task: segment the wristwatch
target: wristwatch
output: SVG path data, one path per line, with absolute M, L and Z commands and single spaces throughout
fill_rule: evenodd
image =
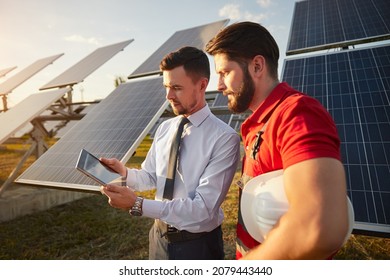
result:
M 138 196 L 136 199 L 134 204 L 132 208 L 129 210 L 129 214 L 133 216 L 142 216 L 143 213 L 142 212 L 143 197 Z

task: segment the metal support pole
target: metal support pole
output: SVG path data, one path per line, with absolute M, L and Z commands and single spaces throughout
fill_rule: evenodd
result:
M 35 152 L 36 159 L 38 158 L 48 149 L 48 145 L 45 143 L 44 138 L 47 133 L 42 123 L 33 120 L 32 123 L 34 127 L 32 132 L 30 133 L 31 139 L 31 146 L 28 151 L 24 154 L 22 158 L 1 187 L 0 190 L 0 197 L 13 181 L 14 181 L 23 165 L 30 156 Z
M 3 112 L 6 112 L 8 110 L 7 103 L 7 95 L 3 95 L 2 97 L 3 105 Z
M 11 183 L 12 183 L 18 174 L 23 165 L 26 161 L 36 149 L 37 148 L 37 144 L 36 142 L 32 142 L 32 144 L 28 151 L 26 152 L 16 167 L 12 171 L 7 179 L 0 188 L 0 197 Z

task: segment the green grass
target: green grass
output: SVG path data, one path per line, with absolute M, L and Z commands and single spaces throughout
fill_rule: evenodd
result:
M 0 259 L 36 259 L 53 260 L 86 259 L 90 260 L 105 259 L 148 259 L 148 233 L 153 221 L 148 218 L 131 217 L 127 212 L 112 208 L 108 205 L 106 197 L 102 195 L 94 195 L 44 211 L 18 218 L 11 221 L 0 223 Z M 390 239 L 357 235 L 353 235 L 344 247 L 336 255 L 335 259 L 390 259 Z M 231 188 L 223 204 L 226 219 L 223 225 L 225 253 L 227 259 L 235 259 L 235 227 L 237 216 L 237 188 L 234 183 L 239 177 L 238 170 Z M 27 147 L 19 144 L 14 145 L 2 145 L 0 151 L 0 184 L 3 183 L 21 155 L 20 151 Z M 145 139 L 137 150 L 136 155 L 129 161 L 128 166 L 139 167 L 151 143 L 151 139 Z M 154 192 L 146 192 L 144 196 L 153 197 Z M 26 165 L 34 161 L 33 156 Z
M 0 224 L 1 229 L 0 238 L 0 259 L 122 259 L 147 259 L 148 242 L 145 237 L 151 225 L 152 219 L 138 219 L 131 217 L 126 213 L 109 207 L 104 197 L 98 195 L 83 199 L 45 211 Z

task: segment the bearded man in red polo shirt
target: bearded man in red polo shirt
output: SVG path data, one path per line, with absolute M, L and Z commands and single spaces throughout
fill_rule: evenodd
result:
M 219 32 L 206 46 L 206 50 L 210 55 L 214 56 L 216 71 L 219 76 L 218 89 L 228 96 L 229 107 L 232 111 L 240 113 L 248 109 L 253 112 L 242 125 L 241 130 L 245 152 L 243 160 L 243 186 L 251 178 L 276 170 L 283 170 L 284 187 L 289 206 L 287 212 L 283 214 L 261 244 L 249 234 L 242 219 L 240 209 L 237 230 L 237 259 L 326 259 L 332 256 L 342 245 L 348 230 L 348 218 L 345 173 L 340 154 L 340 142 L 334 121 L 323 106 L 316 100 L 292 88 L 288 84 L 279 82 L 277 76 L 279 49 L 272 35 L 261 25 L 250 22 L 241 22 L 229 26 Z

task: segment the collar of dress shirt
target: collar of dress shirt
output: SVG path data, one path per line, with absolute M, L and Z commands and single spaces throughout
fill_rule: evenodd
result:
M 203 121 L 209 116 L 211 112 L 209 107 L 207 103 L 202 109 L 189 116 L 188 117 L 188 118 L 192 125 L 197 127 L 200 126 Z

